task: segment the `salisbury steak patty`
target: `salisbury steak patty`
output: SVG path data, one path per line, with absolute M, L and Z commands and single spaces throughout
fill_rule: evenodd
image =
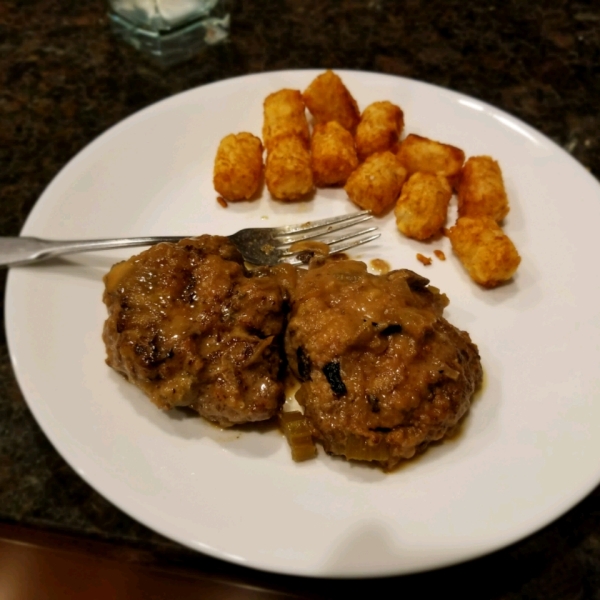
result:
M 102 332 L 107 351 L 107 363 L 146 393 L 157 406 L 165 409 L 184 406 L 197 410 L 202 416 L 223 426 L 268 419 L 276 413 L 284 398 L 282 379 L 282 341 L 284 326 L 284 287 L 277 282 L 276 270 L 258 270 L 250 274 L 244 267 L 241 255 L 225 237 L 203 236 L 177 243 L 157 245 L 126 261 L 116 264 L 105 277 L 104 301 L 110 313 Z
M 388 469 L 433 441 L 441 439 L 468 410 L 471 398 L 483 376 L 477 348 L 466 333 L 455 328 L 441 316 L 448 299 L 428 285 L 429 281 L 408 270 L 394 271 L 382 276 L 368 274 L 364 262 L 331 260 L 310 270 L 300 277 L 292 297 L 292 308 L 285 338 L 285 346 L 289 364 L 302 383 L 296 395 L 314 429 L 314 433 L 328 452 L 352 459 L 377 461 Z

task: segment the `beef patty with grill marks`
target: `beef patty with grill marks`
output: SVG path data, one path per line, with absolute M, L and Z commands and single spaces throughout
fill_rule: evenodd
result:
M 247 270 L 238 251 L 225 237 L 203 236 L 174 243 L 159 244 L 126 261 L 116 264 L 105 277 L 104 301 L 110 314 L 104 325 L 103 337 L 107 351 L 107 363 L 145 393 L 159 408 L 190 407 L 209 420 L 225 427 L 241 423 L 265 420 L 275 415 L 284 400 L 282 343 L 285 324 L 286 286 L 281 284 L 287 275 L 295 276 L 293 268 L 284 265 L 270 269 Z

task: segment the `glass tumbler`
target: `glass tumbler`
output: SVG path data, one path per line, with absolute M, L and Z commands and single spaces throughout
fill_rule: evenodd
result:
M 228 37 L 230 19 L 227 0 L 109 0 L 109 17 L 112 29 L 115 34 L 164 66 L 170 66 L 193 57 L 205 46 L 216 44 Z

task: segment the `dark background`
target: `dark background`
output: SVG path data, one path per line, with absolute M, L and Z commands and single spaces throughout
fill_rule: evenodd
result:
M 232 1 L 232 30 L 228 42 L 211 48 L 185 64 L 164 70 L 114 38 L 108 28 L 105 3 L 100 1 L 34 0 L 0 2 L 0 235 L 17 235 L 34 203 L 61 167 L 87 144 L 112 125 L 149 104 L 195 86 L 248 73 L 297 68 L 359 69 L 405 76 L 460 91 L 500 107 L 543 132 L 600 178 L 600 2 L 496 2 L 349 0 Z M 240 568 L 198 555 L 153 533 L 124 515 L 91 489 L 61 459 L 35 423 L 14 380 L 3 329 L 0 333 L 0 537 L 48 548 L 56 547 L 189 575 L 200 575 L 207 580 L 229 580 L 308 597 L 332 597 L 352 591 L 375 594 L 390 582 L 397 593 L 430 596 L 452 590 L 464 598 L 493 599 L 567 599 L 600 597 L 600 489 L 590 496 L 545 530 L 503 551 L 457 567 L 387 581 L 329 582 L 274 576 Z M 1 273 L 0 294 L 3 299 L 5 273 Z

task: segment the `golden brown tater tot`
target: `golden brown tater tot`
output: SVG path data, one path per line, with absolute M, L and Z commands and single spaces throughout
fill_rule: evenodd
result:
M 305 105 L 300 91 L 291 89 L 283 89 L 268 95 L 263 104 L 264 113 L 263 134 L 263 141 L 266 149 L 270 150 L 274 139 L 281 136 L 293 134 L 299 136 L 304 142 L 307 147 L 309 143 L 309 129 L 305 111 Z
M 331 121 L 336 121 L 346 129 L 353 133 L 358 123 L 360 116 L 357 103 L 345 86 L 339 76 L 330 70 L 329 70 L 315 78 L 303 94 L 304 102 L 314 118 L 314 123 L 325 123 Z
M 351 200 L 360 207 L 371 211 L 376 215 L 380 215 L 395 204 L 407 176 L 406 170 L 399 162 L 394 154 L 390 152 L 374 153 L 351 174 L 344 188 Z
M 473 217 L 488 216 L 494 219 L 499 223 L 505 218 L 509 211 L 509 204 L 503 181 L 502 173 L 499 164 L 489 156 L 475 156 L 468 159 L 462 170 L 458 187 L 458 207 L 459 215 Z
M 272 147 L 267 156 L 265 172 L 265 179 L 267 187 L 274 198 L 285 201 L 293 201 L 300 200 L 313 190 L 313 179 L 309 151 L 300 137 L 295 135 L 284 135 L 275 139 Z
M 243 132 L 236 134 L 231 134 L 222 139 L 218 148 L 214 164 L 213 181 L 215 189 L 222 197 L 229 201 L 248 200 L 255 194 L 260 184 L 263 165 L 262 157 L 263 149 L 262 144 L 259 138 L 247 132 Z
M 446 176 L 453 187 L 457 185 L 461 169 L 465 159 L 465 155 L 462 149 L 413 134 L 409 134 L 401 143 L 397 156 L 400 161 L 408 171 L 409 175 L 418 171 L 436 173 Z
M 493 218 L 489 217 L 470 218 L 462 216 L 448 232 L 449 237 L 454 251 L 472 279 L 484 287 L 493 288 L 512 277 L 520 264 L 521 259 L 516 248 L 510 238 L 506 235 Z
M 395 208 L 395 214 L 397 227 L 401 233 L 408 237 L 419 240 L 425 240 L 441 232 L 445 223 L 449 203 L 452 196 L 452 189 L 446 177 L 433 173 L 418 172 L 413 174 L 403 186 L 402 191 Z
M 315 125 L 311 141 L 311 161 L 315 183 L 317 187 L 322 187 L 345 183 L 349 176 L 358 166 L 358 161 L 352 136 L 349 132 L 335 121 Z
M 402 110 L 397 106 L 388 101 L 373 102 L 363 112 L 356 130 L 355 142 L 358 156 L 361 160 L 365 160 L 368 156 L 376 152 L 389 151 L 396 152 L 398 141 L 404 126 L 404 118 Z

